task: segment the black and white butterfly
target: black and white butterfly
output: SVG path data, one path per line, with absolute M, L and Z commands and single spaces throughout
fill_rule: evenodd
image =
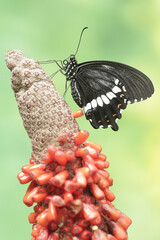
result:
M 71 93 L 74 100 L 80 108 L 84 107 L 85 116 L 87 120 L 89 120 L 91 124 L 95 129 L 111 127 L 113 130 L 117 131 L 118 129 L 117 120 L 122 118 L 122 111 L 126 108 L 128 104 L 144 100 L 148 98 L 153 94 L 154 90 L 153 84 L 147 76 L 138 70 L 127 65 L 120 63 L 108 61 L 91 61 L 78 64 L 75 58 L 75 54 L 71 54 L 69 58 L 64 60 L 61 65 L 61 71 L 66 77 L 66 82 L 71 81 Z M 84 30 L 82 30 L 81 37 Z

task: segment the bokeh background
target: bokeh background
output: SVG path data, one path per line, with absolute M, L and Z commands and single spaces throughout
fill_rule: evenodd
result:
M 4 240 L 30 240 L 31 227 L 27 218 L 28 214 L 32 212 L 32 208 L 28 208 L 21 202 L 27 186 L 20 185 L 16 177 L 22 165 L 27 164 L 31 153 L 30 141 L 25 131 L 10 84 L 11 72 L 6 68 L 4 59 L 7 51 L 13 49 L 18 49 L 24 52 L 27 57 L 34 58 L 38 60 L 63 59 L 75 52 L 82 27 L 88 26 L 89 28 L 84 34 L 77 57 L 79 62 L 94 60 L 110 60 L 125 63 L 141 70 L 152 79 L 155 87 L 155 95 L 146 101 L 131 105 L 123 113 L 123 117 L 119 122 L 120 131 L 115 132 L 110 129 L 93 130 L 84 117 L 78 120 L 81 129 L 87 129 L 90 133 L 90 140 L 100 143 L 103 147 L 103 153 L 107 154 L 110 165 L 109 171 L 114 180 L 112 190 L 116 195 L 115 206 L 134 220 L 128 232 L 130 240 L 160 240 L 160 234 L 160 108 L 160 35 L 160 0 L 63 0 L 59 1 L 49 0 L 30 0 L 26 1 L 18 0 L 6 0 L 1 2 L 0 11 L 0 176 L 1 180 L 0 195 L 0 238 Z M 65 79 L 63 75 L 59 74 L 52 79 L 60 93 L 64 94 Z M 55 64 L 43 66 L 49 75 L 58 69 Z M 68 92 L 66 99 L 73 111 L 78 109 Z

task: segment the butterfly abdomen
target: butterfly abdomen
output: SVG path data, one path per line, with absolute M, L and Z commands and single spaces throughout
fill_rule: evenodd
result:
M 83 105 L 81 97 L 81 90 L 79 86 L 78 88 L 76 81 L 73 79 L 71 82 L 71 93 L 74 100 L 77 104 L 79 107 L 83 107 Z

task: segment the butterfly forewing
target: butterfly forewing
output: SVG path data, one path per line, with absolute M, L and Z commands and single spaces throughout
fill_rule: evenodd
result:
M 98 128 L 101 127 L 106 128 L 110 125 L 114 130 L 118 130 L 118 126 L 116 120 L 121 118 L 121 110 L 126 108 L 127 97 L 125 93 L 119 80 L 113 75 L 106 75 L 106 68 L 102 65 L 93 64 L 93 65 L 88 64 L 83 66 L 78 66 L 77 72 L 75 76 L 75 80 L 76 84 L 76 88 L 74 88 L 74 95 L 72 95 L 75 101 L 75 93 L 76 91 L 76 104 L 80 99 L 83 103 L 85 113 L 86 117 L 94 128 Z

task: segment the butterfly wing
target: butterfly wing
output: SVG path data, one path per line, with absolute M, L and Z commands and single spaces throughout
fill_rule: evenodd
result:
M 113 130 L 118 130 L 118 126 L 116 121 L 122 117 L 121 111 L 126 108 L 128 103 L 132 103 L 136 101 L 140 101 L 145 99 L 149 97 L 153 94 L 154 90 L 153 86 L 149 78 L 139 71 L 129 66 L 120 63 L 105 61 L 93 62 L 88 62 L 77 65 L 77 70 L 74 78 L 71 83 L 72 95 L 75 101 L 80 107 L 84 106 L 85 114 L 86 118 L 90 121 L 91 125 L 95 128 L 103 127 L 104 128 L 111 126 Z

